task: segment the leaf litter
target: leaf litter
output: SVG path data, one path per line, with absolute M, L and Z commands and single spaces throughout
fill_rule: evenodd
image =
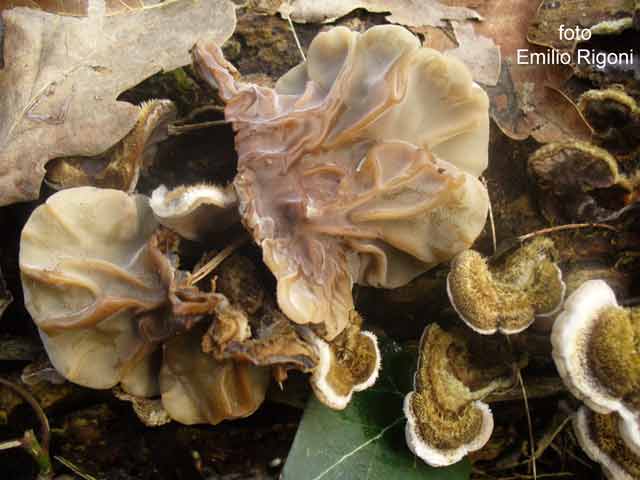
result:
M 206 2 L 176 0 L 146 7 L 124 15 L 106 15 L 104 1 L 92 0 L 89 4 L 89 17 L 77 17 L 61 15 L 23 8 L 16 8 L 2 12 L 4 27 L 4 67 L 0 72 L 0 111 L 4 112 L 0 120 L 0 206 L 37 198 L 47 162 L 54 158 L 69 156 L 93 156 L 104 152 L 128 133 L 136 123 L 139 107 L 117 100 L 119 94 L 158 72 L 171 70 L 190 63 L 189 49 L 199 37 L 208 37 L 222 44 L 235 30 L 235 8 L 229 0 L 211 0 Z

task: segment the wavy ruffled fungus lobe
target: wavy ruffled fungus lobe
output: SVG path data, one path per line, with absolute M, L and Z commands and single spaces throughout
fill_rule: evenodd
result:
M 318 399 L 323 403 L 333 409 L 344 409 L 348 404 L 354 392 L 362 391 L 374 385 L 378 377 L 381 364 L 381 357 L 377 342 L 377 337 L 369 331 L 361 332 L 362 318 L 354 311 L 352 315 L 356 316 L 341 334 L 330 342 L 325 341 L 308 331 L 307 339 L 315 348 L 319 357 L 318 364 L 311 376 L 311 385 Z
M 557 318 L 552 331 L 553 356 L 557 369 L 570 391 L 593 410 L 604 415 L 616 411 L 621 417 L 620 432 L 631 449 L 640 454 L 640 354 L 636 346 L 640 343 L 640 312 L 636 309 L 624 309 L 619 306 L 610 287 L 603 280 L 591 280 L 586 282 L 570 295 L 565 304 L 563 312 Z
M 298 324 L 309 324 L 328 341 L 338 336 L 348 323 L 354 306 L 351 290 L 354 283 L 394 289 L 471 245 L 484 226 L 488 207 L 487 191 L 476 177 L 486 168 L 488 152 L 488 99 L 483 90 L 473 83 L 470 73 L 459 61 L 423 47 L 409 31 L 397 26 L 377 26 L 360 35 L 341 27 L 319 34 L 310 45 L 307 61 L 283 76 L 272 89 L 235 80 L 236 69 L 226 61 L 217 45 L 200 43 L 194 50 L 195 63 L 202 76 L 217 86 L 226 104 L 225 115 L 234 124 L 239 171 L 234 181 L 243 220 L 262 249 L 264 260 L 278 280 L 277 293 L 279 306 L 288 317 Z
M 446 466 L 457 462 L 470 452 L 481 449 L 489 439 L 493 430 L 493 416 L 488 405 L 480 400 L 498 388 L 510 388 L 513 384 L 512 379 L 503 376 L 509 373 L 510 365 L 507 361 L 498 368 L 488 368 L 487 372 L 477 372 L 473 360 L 465 354 L 468 347 L 463 337 L 445 331 L 436 324 L 431 324 L 425 331 L 421 341 L 418 367 L 415 377 L 414 391 L 405 396 L 404 411 L 407 418 L 406 431 L 407 444 L 412 451 L 427 463 L 433 466 Z M 461 370 L 460 359 L 470 359 L 465 366 L 469 372 L 465 374 L 466 380 L 475 379 L 474 391 L 460 377 Z
M 205 240 L 207 236 L 225 229 L 238 222 L 237 198 L 232 186 L 223 188 L 213 185 L 201 184 L 169 190 L 163 185 L 153 191 L 150 201 L 150 205 L 159 223 L 189 240 Z
M 257 367 L 248 363 L 229 360 L 216 361 L 200 349 L 200 338 L 204 332 L 199 329 L 193 331 L 170 339 L 164 346 L 164 360 L 160 375 L 160 383 L 163 405 L 172 418 L 184 424 L 208 423 L 214 425 L 224 420 L 240 418 L 251 415 L 263 402 L 270 379 L 270 368 Z
M 490 335 L 499 331 L 505 334 L 513 334 L 523 331 L 533 323 L 536 317 L 552 315 L 561 307 L 564 297 L 565 287 L 560 269 L 552 260 L 556 255 L 553 242 L 547 238 L 538 237 L 508 256 L 502 265 L 492 268 L 478 252 L 470 250 L 461 253 L 453 260 L 447 280 L 447 290 L 452 305 L 462 320 L 478 333 Z
M 582 448 L 592 460 L 600 464 L 608 480 L 634 480 L 640 478 L 640 457 L 630 449 L 620 435 L 618 428 L 619 420 L 616 414 L 607 415 L 594 412 L 583 405 L 576 414 L 573 420 L 573 428 L 579 443 Z
M 63 191 L 53 195 L 31 215 L 23 230 L 21 238 L 20 261 L 26 308 L 34 319 L 53 365 L 64 376 L 75 383 L 94 388 L 110 388 L 120 382 L 126 391 L 143 396 L 158 394 L 158 385 L 150 371 L 155 360 L 149 355 L 154 348 L 143 337 L 137 327 L 136 318 L 138 314 L 158 308 L 166 301 L 166 290 L 157 273 L 147 242 L 157 225 L 145 197 L 130 196 L 120 191 L 83 187 Z

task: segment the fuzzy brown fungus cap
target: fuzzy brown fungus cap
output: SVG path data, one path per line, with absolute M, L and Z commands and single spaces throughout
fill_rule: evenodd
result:
M 144 336 L 138 327 L 139 315 L 158 309 L 166 301 L 166 290 L 149 249 L 148 240 L 157 226 L 146 197 L 129 195 L 121 191 L 81 187 L 61 191 L 53 195 L 33 212 L 22 231 L 19 260 L 26 308 L 34 319 L 52 364 L 68 380 L 92 388 L 110 388 L 119 383 L 130 393 L 143 396 L 158 394 L 157 380 L 151 372 L 157 360 L 152 353 L 155 348 Z
M 153 191 L 150 201 L 150 205 L 159 223 L 189 240 L 204 240 L 213 233 L 219 232 L 239 222 L 237 207 L 237 198 L 232 186 L 220 187 L 215 185 L 199 184 L 200 185 L 184 186 L 169 190 L 163 185 Z
M 167 138 L 167 125 L 176 118 L 177 111 L 175 105 L 169 100 L 160 100 L 154 99 L 142 103 L 139 108 L 138 118 L 132 130 L 117 144 L 105 152 L 95 157 L 65 157 L 52 160 L 46 165 L 47 173 L 44 181 L 56 190 L 82 186 L 91 186 L 117 189 L 132 193 L 136 187 L 141 170 L 148 167 L 154 160 L 159 142 Z
M 419 457 L 431 466 L 446 466 L 457 462 L 470 452 L 480 449 L 489 439 L 493 430 L 493 416 L 488 405 L 480 400 L 497 389 L 510 388 L 513 384 L 513 379 L 509 377 L 509 362 L 490 366 L 486 365 L 481 369 L 476 366 L 464 336 L 447 332 L 436 324 L 432 324 L 426 328 L 421 340 L 418 364 L 414 384 L 414 391 L 405 396 L 404 411 L 407 418 L 406 438 L 409 448 Z M 502 362 L 496 357 L 491 357 L 495 361 Z
M 618 160 L 606 149 L 586 142 L 572 141 L 573 142 L 547 144 L 539 149 L 530 156 L 528 164 L 530 174 L 543 194 L 541 195 L 542 209 L 548 218 L 555 221 L 566 219 L 573 221 L 598 221 L 606 218 L 628 203 L 638 180 L 632 179 L 619 170 Z
M 480 334 L 489 335 L 499 332 L 506 334 L 513 334 L 523 331 L 532 324 L 537 316 L 550 316 L 561 307 L 564 297 L 565 287 L 560 269 L 553 260 L 556 255 L 554 244 L 549 238 L 537 237 L 511 254 L 500 265 L 490 266 L 478 252 L 470 250 L 461 253 L 453 260 L 447 280 L 447 291 L 452 305 L 462 320 L 471 328 Z
M 354 310 L 354 318 L 343 332 L 331 342 L 327 342 L 308 330 L 306 337 L 315 348 L 318 356 L 318 364 L 311 376 L 311 385 L 317 398 L 328 407 L 337 410 L 344 409 L 350 401 L 354 392 L 362 391 L 374 385 L 378 377 L 381 364 L 381 357 L 376 337 L 372 332 L 361 331 L 362 319 Z
M 608 480 L 634 480 L 640 478 L 640 456 L 631 450 L 620 435 L 619 428 L 619 417 L 615 413 L 606 415 L 595 412 L 583 405 L 573 417 L 573 428 L 580 446 L 591 459 L 601 465 L 603 472 Z
M 640 148 L 640 108 L 634 98 L 629 95 L 621 88 L 608 88 L 600 90 L 589 90 L 581 95 L 578 106 L 585 117 L 594 130 L 597 142 L 608 150 L 615 154 L 618 159 L 625 160 L 632 160 Z
M 569 296 L 553 327 L 551 338 L 555 364 L 568 389 L 594 411 L 605 414 L 617 412 L 623 421 L 621 432 L 631 449 L 640 454 L 640 354 L 636 346 L 640 343 L 640 312 L 636 309 L 626 309 L 619 306 L 612 289 L 602 280 L 589 280 Z
M 377 26 L 360 35 L 341 26 L 319 34 L 310 45 L 307 61 L 290 70 L 272 89 L 238 80 L 235 68 L 225 60 L 218 45 L 200 42 L 194 49 L 194 62 L 201 76 L 216 86 L 226 104 L 225 115 L 235 126 L 238 173 L 234 181 L 243 221 L 263 251 L 263 259 L 276 277 L 279 308 L 296 323 L 310 325 L 326 340 L 331 341 L 347 326 L 354 305 L 351 291 L 354 283 L 389 288 L 397 287 L 470 246 L 485 225 L 489 196 L 477 176 L 486 168 L 488 153 L 488 100 L 485 92 L 472 81 L 469 71 L 458 61 L 427 48 L 421 48 L 418 39 L 400 26 Z
M 163 364 L 160 373 L 160 384 L 163 406 L 172 418 L 184 424 L 193 424 L 206 423 L 215 425 L 223 421 L 249 416 L 263 403 L 270 380 L 270 368 L 257 367 L 248 363 L 229 360 L 218 361 L 200 349 L 200 340 L 204 330 L 196 328 L 188 333 L 176 336 L 164 344 L 163 353 Z

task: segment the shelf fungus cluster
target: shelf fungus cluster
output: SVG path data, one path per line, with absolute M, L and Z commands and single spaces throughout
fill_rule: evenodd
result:
M 478 177 L 486 167 L 488 152 L 488 97 L 460 62 L 420 45 L 417 38 L 400 26 L 377 26 L 361 34 L 340 27 L 318 34 L 309 47 L 307 60 L 280 78 L 274 89 L 244 82 L 216 44 L 203 42 L 194 47 L 194 63 L 201 76 L 215 86 L 226 103 L 225 116 L 234 126 L 239 169 L 234 181 L 242 220 L 262 250 L 264 260 L 277 279 L 277 301 L 283 313 L 295 323 L 308 326 L 325 341 L 335 340 L 349 325 L 354 312 L 353 283 L 388 288 L 402 286 L 421 273 L 469 247 L 483 229 L 488 211 L 488 193 Z
M 515 380 L 513 373 L 513 359 L 506 349 L 506 343 L 503 337 L 476 337 L 471 340 L 465 332 L 445 331 L 436 324 L 431 324 L 425 331 L 421 340 L 417 371 L 415 375 L 414 390 L 405 397 L 404 410 L 407 418 L 406 437 L 409 448 L 419 457 L 432 466 L 446 466 L 461 460 L 464 456 L 483 447 L 491 436 L 494 424 L 493 415 L 489 406 L 481 400 L 494 391 L 513 387 Z
M 635 160 L 640 150 L 640 137 L 637 130 L 640 125 L 640 109 L 635 100 L 620 89 L 610 88 L 603 90 L 589 90 L 580 97 L 578 107 L 593 130 L 593 143 L 582 141 L 572 141 L 546 144 L 531 155 L 528 164 L 530 174 L 543 194 L 539 196 L 542 209 L 546 216 L 554 222 L 571 221 L 601 221 L 611 217 L 626 206 L 637 201 L 640 177 Z
M 640 342 L 640 311 L 636 308 L 624 308 L 619 306 L 611 288 L 603 280 L 591 280 L 586 282 L 569 296 L 561 313 L 554 324 L 552 333 L 553 357 L 557 368 L 569 390 L 592 410 L 600 414 L 616 413 L 619 417 L 620 434 L 628 448 L 636 454 L 640 455 L 640 354 L 637 347 Z
M 462 320 L 471 328 L 477 332 L 486 335 L 491 335 L 497 332 L 512 334 L 523 331 L 533 323 L 536 317 L 550 316 L 559 310 L 563 302 L 565 289 L 561 271 L 554 261 L 557 256 L 552 240 L 542 237 L 537 237 L 508 256 L 498 265 L 491 266 L 477 251 L 467 250 L 461 253 L 453 260 L 447 280 L 447 289 L 451 303 Z

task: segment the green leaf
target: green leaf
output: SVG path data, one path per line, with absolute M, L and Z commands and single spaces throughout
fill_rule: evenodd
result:
M 364 392 L 356 393 L 348 407 L 342 411 L 334 411 L 325 406 L 312 396 L 307 406 L 283 471 L 283 480 L 357 480 L 361 479 L 376 480 L 400 479 L 405 480 L 467 480 L 470 474 L 470 465 L 466 460 L 447 468 L 432 468 L 413 455 L 406 445 L 404 431 L 406 421 L 402 409 L 404 395 L 413 388 L 413 374 L 416 367 L 416 354 L 401 349 L 397 344 L 387 341 L 381 345 L 383 360 L 383 368 L 376 384 Z

